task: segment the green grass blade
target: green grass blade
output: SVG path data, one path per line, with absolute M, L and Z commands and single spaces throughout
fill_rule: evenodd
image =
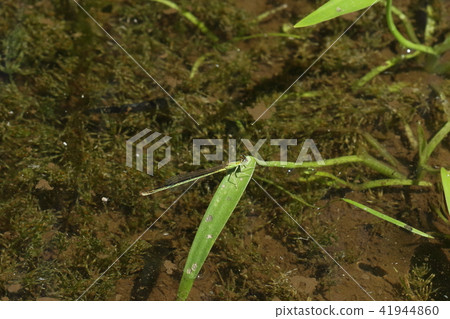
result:
M 178 11 L 184 17 L 198 28 L 202 33 L 206 34 L 209 38 L 215 42 L 219 40 L 206 26 L 206 25 L 190 12 L 182 10 L 177 4 L 169 0 L 151 0 L 157 2 L 158 2 Z
M 183 273 L 178 292 L 177 300 L 186 300 L 192 287 L 193 283 L 204 263 L 213 245 L 235 208 L 247 186 L 255 169 L 256 163 L 255 159 L 249 155 L 247 164 L 239 166 L 240 168 L 235 172 L 232 170 L 225 176 L 218 188 L 200 224 L 190 250 Z
M 445 200 L 447 207 L 447 211 L 450 215 L 450 172 L 443 168 L 441 168 L 441 178 L 443 186 Z
M 296 28 L 309 26 L 317 24 L 337 17 L 346 14 L 360 10 L 371 6 L 380 0 L 330 0 L 319 8 L 304 18 L 294 26 Z
M 434 237 L 421 231 L 410 226 L 405 223 L 395 219 L 382 213 L 368 207 L 352 200 L 343 198 L 342 200 L 359 208 L 374 215 L 375 216 L 407 230 L 418 235 L 428 238 L 434 238 Z

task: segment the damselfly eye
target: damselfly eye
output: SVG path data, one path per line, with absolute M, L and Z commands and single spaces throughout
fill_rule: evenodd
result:
M 249 160 L 247 156 L 242 156 L 241 159 L 241 164 L 245 164 L 249 162 Z

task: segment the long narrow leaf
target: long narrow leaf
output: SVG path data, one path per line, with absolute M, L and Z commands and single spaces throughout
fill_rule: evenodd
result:
M 391 223 L 395 225 L 403 228 L 411 232 L 424 237 L 429 238 L 434 238 L 434 237 L 421 231 L 410 226 L 405 223 L 395 219 L 382 213 L 375 210 L 352 200 L 343 198 L 342 200 L 359 208 L 374 215 L 375 216 Z
M 330 0 L 319 8 L 304 18 L 294 26 L 296 28 L 309 26 L 317 24 L 337 17 L 346 14 L 360 10 L 368 7 L 380 0 Z
M 443 168 L 441 168 L 441 178 L 443 186 L 445 200 L 447 205 L 447 211 L 450 215 L 450 172 Z
M 255 169 L 256 162 L 253 157 L 247 156 L 248 163 L 240 166 L 236 172 L 231 171 L 223 179 L 210 203 L 198 229 L 190 250 L 183 273 L 178 292 L 177 300 L 186 300 L 192 287 L 193 283 L 204 263 L 212 247 L 236 206 L 247 186 Z

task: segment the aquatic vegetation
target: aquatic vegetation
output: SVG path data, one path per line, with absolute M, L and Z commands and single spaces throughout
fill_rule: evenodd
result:
M 409 273 L 400 280 L 402 288 L 402 293 L 406 296 L 408 300 L 417 301 L 422 301 L 433 300 L 432 296 L 437 291 L 433 287 L 433 279 L 435 276 L 431 271 L 428 265 L 424 264 L 420 266 L 413 266 Z
M 239 162 L 238 166 L 233 163 L 228 166 L 228 173 L 223 179 L 210 203 L 197 231 L 193 242 L 183 271 L 183 275 L 180 285 L 177 299 L 186 300 L 193 284 L 199 273 L 213 245 L 236 207 L 252 176 L 256 164 L 268 167 L 279 167 L 287 169 L 302 168 L 317 168 L 352 163 L 362 163 L 391 178 L 389 179 L 367 182 L 358 188 L 365 188 L 386 187 L 398 185 L 412 185 L 431 186 L 428 182 L 417 180 L 408 180 L 399 172 L 366 154 L 362 156 L 350 156 L 326 160 L 322 163 L 314 162 L 305 162 L 299 163 L 274 161 L 270 162 L 260 160 L 248 155 L 243 162 Z M 428 168 L 426 164 L 431 154 L 436 147 L 450 131 L 450 121 L 427 143 L 423 138 L 419 138 L 419 163 L 417 169 L 419 177 L 423 169 Z M 343 199 L 344 201 L 368 212 L 377 217 L 407 230 L 413 233 L 430 239 L 434 237 L 400 221 L 364 205 L 349 199 Z M 349 186 L 350 184 L 328 173 L 318 171 L 312 174 L 319 177 L 330 178 L 338 184 Z M 447 173 L 442 168 L 443 179 L 443 183 L 447 186 L 448 180 Z M 386 152 L 382 152 L 386 158 L 392 162 L 397 161 Z M 286 191 L 291 197 L 304 203 L 304 200 Z M 176 183 L 172 186 L 167 186 L 157 190 L 164 190 L 180 185 Z M 150 195 L 157 191 L 145 191 L 142 195 Z M 189 181 L 197 182 L 198 176 L 182 183 Z M 370 140 L 378 149 L 383 147 Z M 213 173 L 205 173 L 205 177 Z
M 398 220 L 388 216 L 380 212 L 352 200 L 343 198 L 343 200 L 348 203 L 353 205 L 365 211 L 370 213 L 375 216 L 393 224 L 403 228 L 415 234 L 428 238 L 434 238 L 433 236 L 423 232 L 408 225 Z
M 435 25 L 433 8 L 431 4 L 427 5 L 427 24 L 425 30 L 425 44 L 420 43 L 407 16 L 392 5 L 392 0 L 381 1 L 386 5 L 386 17 L 387 25 L 391 33 L 399 43 L 408 49 L 407 53 L 393 58 L 387 61 L 382 65 L 373 69 L 363 77 L 354 83 L 355 88 L 361 87 L 377 75 L 405 60 L 417 57 L 421 53 L 429 54 L 435 62 L 433 68 L 442 72 L 449 69 L 449 64 L 445 63 L 437 66 L 437 56 L 441 55 L 450 49 L 450 38 L 448 35 L 442 43 L 436 44 L 433 47 L 429 45 L 432 40 Z M 300 28 L 310 26 L 350 13 L 376 5 L 379 0 L 348 1 L 342 0 L 330 0 L 319 8 L 297 23 L 294 27 Z M 393 13 L 397 15 L 405 25 L 405 28 L 410 39 L 405 38 L 399 31 L 396 26 L 393 19 Z
M 202 125 L 197 128 L 123 52 L 71 1 L 41 1 L 24 6 L 20 1 L 4 0 L 0 10 L 0 234 L 0 293 L 4 300 L 76 299 L 90 287 L 82 300 L 175 299 L 188 252 L 201 219 L 220 180 L 214 177 L 194 187 L 130 249 L 134 242 L 177 197 L 172 190 L 148 199 L 140 197 L 138 192 L 182 171 L 192 171 L 190 147 L 193 137 L 244 137 L 256 142 L 260 137 L 313 138 L 326 159 L 348 158 L 346 164 L 306 169 L 257 168 L 253 178 L 270 192 L 340 263 L 353 264 L 365 257 L 363 252 L 387 251 L 389 245 L 375 247 L 372 241 L 395 234 L 407 261 L 416 237 L 360 214 L 343 215 L 350 207 L 337 199 L 352 192 L 360 202 L 366 200 L 381 210 L 401 214 L 398 219 L 428 231 L 434 226 L 415 219 L 425 215 L 435 221 L 425 197 L 438 204 L 439 191 L 427 185 L 436 185 L 436 168 L 444 167 L 448 141 L 444 136 L 432 154 L 424 147 L 423 178 L 417 180 L 414 141 L 419 145 L 414 133 L 420 120 L 426 141 L 445 124 L 443 102 L 450 86 L 442 73 L 436 73 L 434 86 L 416 80 L 427 73 L 410 61 L 366 84 L 362 93 L 354 94 L 349 85 L 364 75 L 373 62 L 378 64 L 399 52 L 389 46 L 374 62 L 372 50 L 384 49 L 389 36 L 375 9 L 351 36 L 341 38 L 337 52 L 326 56 L 272 108 L 273 112 L 252 126 L 256 116 L 282 94 L 332 40 L 347 21 L 336 19 L 316 29 L 291 27 L 312 5 L 298 6 L 294 0 L 286 6 L 251 6 L 256 2 L 176 0 L 177 9 L 157 1 L 86 2 L 86 9 Z M 269 198 L 251 183 L 208 255 L 196 285 L 209 294 L 193 289 L 189 298 L 202 300 L 333 299 L 341 279 L 338 269 L 324 260 L 322 251 L 301 233 L 292 219 L 276 210 Z M 171 136 L 174 150 L 180 150 L 170 166 L 151 177 L 125 166 L 125 141 L 145 126 Z M 368 244 L 363 248 L 345 243 L 342 228 L 360 241 Z M 277 160 L 278 151 L 268 147 L 260 150 L 264 158 Z M 445 39 L 445 30 L 438 23 L 432 35 L 439 41 Z M 398 298 L 387 285 L 379 290 L 383 298 Z M 365 298 L 352 290 L 344 298 Z M 442 200 L 441 212 L 446 219 L 447 208 Z M 300 288 L 306 281 L 310 286 L 306 293 Z M 203 23 L 209 34 L 193 22 Z M 388 171 L 396 173 L 396 179 L 385 175 Z M 361 131 L 373 136 L 379 146 Z M 366 160 L 364 149 L 374 160 Z
M 450 223 L 450 171 L 442 167 L 440 171 L 442 186 L 443 195 L 442 200 L 440 204 L 440 207 L 435 207 L 435 211 L 438 216 L 446 223 Z

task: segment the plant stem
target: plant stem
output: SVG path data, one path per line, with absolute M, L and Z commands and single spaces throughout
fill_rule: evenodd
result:
M 339 165 L 351 163 L 363 163 L 367 166 L 384 175 L 391 178 L 402 179 L 406 179 L 406 177 L 398 171 L 379 161 L 367 154 L 361 155 L 353 155 L 324 160 L 323 163 L 315 162 L 305 162 L 299 163 L 291 162 L 269 161 L 265 161 L 256 159 L 257 164 L 261 166 L 271 167 L 290 168 L 318 168 L 328 166 Z
M 415 43 L 403 37 L 396 27 L 393 20 L 392 13 L 392 0 L 386 0 L 386 14 L 387 24 L 389 29 L 396 39 L 404 46 L 411 49 L 434 55 L 438 55 L 437 54 L 433 48 L 420 44 Z
M 370 181 L 360 184 L 351 183 L 341 179 L 327 172 L 316 172 L 315 176 L 330 178 L 336 182 L 354 190 L 363 190 L 380 187 L 393 186 L 409 186 L 414 185 L 425 186 L 429 187 L 433 184 L 425 181 L 421 181 L 417 182 L 409 179 L 382 179 L 378 180 Z
M 250 39 L 264 37 L 283 37 L 299 39 L 304 39 L 305 37 L 300 35 L 284 33 L 273 33 L 268 32 L 270 33 L 263 33 L 250 35 L 246 36 L 236 37 L 231 40 L 235 42 L 238 41 L 246 40 Z
M 419 150 L 419 162 L 417 178 L 419 180 L 421 179 L 427 167 L 427 162 L 432 153 L 439 143 L 443 140 L 446 135 L 450 133 L 450 121 L 448 121 L 433 137 L 424 147 L 422 151 Z M 419 136 L 420 138 L 420 133 Z M 426 142 L 421 142 L 424 143 Z
M 364 161 L 360 156 L 354 155 L 344 156 L 332 159 L 324 160 L 324 164 L 320 164 L 317 162 L 305 162 L 299 163 L 291 162 L 269 161 L 265 161 L 256 159 L 258 165 L 263 166 L 269 167 L 292 168 L 317 168 L 327 166 L 337 165 L 349 163 L 363 162 Z
M 192 23 L 203 33 L 214 42 L 218 42 L 219 41 L 218 37 L 211 32 L 202 21 L 201 21 L 190 12 L 182 10 L 177 4 L 171 1 L 167 0 L 152 0 L 152 1 L 158 2 L 178 11 L 179 13 Z
M 367 153 L 362 155 L 363 161 L 365 165 L 386 176 L 390 178 L 401 179 L 406 179 L 406 176 L 399 172 L 393 168 L 377 160 L 368 154 Z
M 253 20 L 249 23 L 259 23 L 271 15 L 275 14 L 278 12 L 283 10 L 287 8 L 289 6 L 286 4 L 282 4 L 282 5 L 275 8 L 271 10 L 265 12 L 259 15 Z
M 191 70 L 189 77 L 191 80 L 198 72 L 198 70 L 203 63 L 209 56 L 213 56 L 215 54 L 211 53 L 206 53 L 198 58 L 194 63 Z
M 288 195 L 289 196 L 295 200 L 309 207 L 316 208 L 318 207 L 313 205 L 312 205 L 307 202 L 301 197 L 290 192 L 286 189 L 284 188 L 280 185 L 268 179 L 261 177 L 257 177 L 255 176 L 254 178 L 262 181 L 271 185 L 272 185 Z
M 414 31 L 414 29 L 408 17 L 401 10 L 396 7 L 392 5 L 391 4 L 392 13 L 393 13 L 403 22 L 406 32 L 408 36 L 412 41 L 416 43 L 420 43 L 420 42 L 416 35 Z M 383 1 L 385 5 L 386 5 L 386 1 Z
M 427 161 L 431 154 L 437 146 L 442 140 L 450 131 L 450 121 L 448 121 L 436 134 L 430 141 L 427 145 L 424 151 L 424 156 Z
M 366 139 L 368 143 L 378 151 L 391 166 L 397 167 L 401 166 L 401 165 L 396 158 L 389 153 L 384 146 L 379 143 L 374 137 L 367 132 L 361 132 L 361 135 Z
M 386 61 L 383 65 L 378 66 L 374 68 L 368 73 L 356 82 L 353 86 L 356 88 L 362 87 L 363 86 L 372 79 L 379 74 L 401 62 L 401 61 L 410 59 L 415 57 L 421 54 L 423 52 L 419 51 L 415 51 L 415 52 L 409 54 L 397 56 L 391 59 Z

